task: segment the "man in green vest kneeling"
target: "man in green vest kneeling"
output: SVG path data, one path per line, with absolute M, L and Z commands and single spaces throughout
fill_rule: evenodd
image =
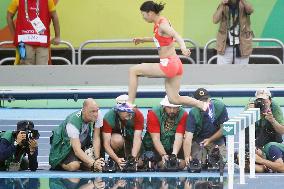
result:
M 182 145 L 185 128 L 186 121 L 188 114 L 185 110 L 181 105 L 175 105 L 170 103 L 166 95 L 165 98 L 160 102 L 160 106 L 155 107 L 150 110 L 147 115 L 147 131 L 143 139 L 143 144 L 146 151 L 153 151 L 154 153 L 155 161 L 158 162 L 158 168 L 163 170 L 167 170 L 176 171 L 185 167 L 184 158 L 182 149 Z
M 116 105 L 104 115 L 102 131 L 103 133 L 103 143 L 105 150 L 111 159 L 116 162 L 120 169 L 123 171 L 127 163 L 126 158 L 130 161 L 137 161 L 140 154 L 140 150 L 142 142 L 142 132 L 144 128 L 144 117 L 142 113 L 138 108 L 134 108 L 127 103 L 128 95 L 121 95 L 116 98 Z
M 223 159 L 226 157 L 226 153 L 225 140 L 223 136 L 222 129 L 222 124 L 229 120 L 228 115 L 226 107 L 224 103 L 219 100 L 215 99 L 211 99 L 209 94 L 207 90 L 203 88 L 198 88 L 194 93 L 194 98 L 198 100 L 210 102 L 208 110 L 206 112 L 199 110 L 201 109 L 193 108 L 190 110 L 186 125 L 185 136 L 183 146 L 185 157 L 186 164 L 189 165 L 191 161 L 199 161 L 202 165 L 206 165 L 202 168 L 206 168 L 207 157 L 214 151 L 218 148 L 218 149 Z
M 71 114 L 55 129 L 52 132 L 51 141 L 51 146 L 49 158 L 49 162 L 51 166 L 51 169 L 57 170 L 76 171 L 81 169 L 86 170 L 97 171 L 101 171 L 104 164 L 103 158 L 100 158 L 100 147 L 101 143 L 100 138 L 100 127 L 102 127 L 103 120 L 102 115 L 97 104 L 94 99 L 89 98 L 84 101 L 82 109 Z M 92 145 L 93 150 L 91 155 L 84 152 Z

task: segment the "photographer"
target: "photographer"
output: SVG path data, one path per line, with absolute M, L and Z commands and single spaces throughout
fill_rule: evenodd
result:
M 141 146 L 142 142 L 142 132 L 144 128 L 144 118 L 142 112 L 137 108 L 133 108 L 127 103 L 128 95 L 121 95 L 116 98 L 116 105 L 110 110 L 105 114 L 103 121 L 102 134 L 103 132 L 103 143 L 105 150 L 108 154 L 111 159 L 117 163 L 122 171 L 127 163 L 127 159 L 133 162 L 138 160 Z
M 102 116 L 98 106 L 94 99 L 89 98 L 84 101 L 82 109 L 71 114 L 56 128 L 52 131 L 52 135 L 50 140 L 51 147 L 49 157 L 49 162 L 51 166 L 51 169 L 59 170 L 76 171 L 81 169 L 86 170 L 97 171 L 101 171 L 104 164 L 104 160 L 100 156 L 100 148 L 101 144 L 100 139 L 100 128 L 102 125 Z M 87 149 L 92 152 L 89 156 L 87 152 Z M 91 149 L 88 148 L 92 145 Z
M 221 0 L 221 1 L 216 11 L 213 16 L 213 23 L 215 24 L 220 23 L 217 35 L 217 39 L 216 48 L 218 56 L 217 59 L 217 64 L 248 64 L 250 56 L 252 52 L 252 39 L 254 35 L 250 27 L 251 23 L 250 20 L 250 16 L 253 12 L 253 8 L 251 4 L 246 1 L 248 0 Z
M 155 159 L 159 162 L 158 165 L 160 169 L 168 169 L 167 162 L 169 162 L 175 166 L 174 169 L 183 169 L 185 166 L 183 154 L 182 150 L 182 146 L 183 138 L 185 130 L 185 125 L 188 114 L 180 105 L 175 105 L 170 103 L 166 95 L 165 98 L 160 102 L 160 106 L 155 107 L 151 110 L 148 111 L 147 118 L 147 131 L 143 139 L 143 143 L 146 151 L 153 151 L 155 155 Z M 172 162 L 170 161 L 180 161 L 180 163 Z
M 21 121 L 17 123 L 17 131 L 7 131 L 1 134 L 0 145 L 0 170 L 5 171 L 3 170 L 14 171 L 25 170 L 29 169 L 32 171 L 36 171 L 38 167 L 37 157 L 38 153 L 38 145 L 37 140 L 39 136 L 37 131 L 34 129 L 34 125 L 32 121 Z M 29 156 L 26 159 L 26 153 Z
M 193 108 L 190 110 L 186 125 L 186 128 L 184 141 L 183 148 L 185 156 L 185 160 L 187 165 L 194 159 L 201 161 L 202 165 L 205 165 L 206 160 L 206 156 L 211 155 L 214 149 L 218 146 L 220 152 L 222 157 L 225 158 L 226 156 L 226 151 L 225 142 L 222 131 L 222 124 L 229 120 L 228 115 L 226 107 L 224 103 L 219 100 L 215 99 L 211 99 L 209 94 L 207 90 L 203 88 L 198 88 L 194 93 L 194 98 L 203 101 L 209 102 L 209 108 L 206 112 L 199 110 L 201 109 Z
M 261 148 L 266 144 L 270 142 L 276 142 L 281 143 L 283 142 L 282 137 L 284 133 L 284 122 L 283 113 L 280 106 L 274 101 L 272 99 L 271 93 L 268 89 L 264 88 L 264 89 L 257 90 L 255 94 L 255 98 L 256 98 L 253 103 L 249 103 L 248 107 L 251 108 L 260 108 L 261 118 L 256 122 L 255 127 L 256 146 L 260 148 Z M 248 137 L 249 131 L 247 127 L 246 132 L 246 142 L 248 145 Z
M 274 101 L 272 100 L 272 96 L 270 91 L 268 89 L 264 88 L 256 91 L 255 96 L 256 99 L 252 102 L 248 104 L 248 108 L 260 108 L 260 112 L 261 116 L 260 120 L 256 121 L 255 126 L 255 144 L 257 148 L 261 149 L 267 144 L 271 142 L 283 143 L 282 136 L 284 133 L 284 122 L 283 113 L 280 106 Z M 263 172 L 263 166 L 256 162 L 256 172 Z M 246 131 L 246 142 L 248 148 L 249 144 L 249 128 L 246 128 L 245 133 Z M 245 169 L 248 170 L 248 168 Z

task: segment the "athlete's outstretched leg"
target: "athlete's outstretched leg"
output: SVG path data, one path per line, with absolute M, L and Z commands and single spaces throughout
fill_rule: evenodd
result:
M 205 111 L 207 108 L 208 107 L 208 103 L 200 101 L 188 96 L 179 96 L 181 77 L 183 76 L 179 75 L 172 78 L 166 78 L 165 80 L 165 84 L 166 92 L 168 96 L 169 101 L 173 104 L 177 104 L 189 106 L 193 106 Z
M 128 102 L 132 104 L 134 103 L 136 96 L 138 84 L 138 77 L 144 77 L 142 76 L 149 77 L 166 77 L 164 73 L 160 70 L 159 63 L 143 63 L 131 67 L 129 70 L 129 78 L 128 95 L 129 97 Z

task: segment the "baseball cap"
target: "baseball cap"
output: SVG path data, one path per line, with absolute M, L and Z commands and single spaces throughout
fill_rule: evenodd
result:
M 183 105 L 179 105 L 171 104 L 168 99 L 167 95 L 161 100 L 160 105 L 168 107 L 180 107 Z
M 194 93 L 193 97 L 198 100 L 201 100 L 210 98 L 210 96 L 208 92 L 205 88 L 198 88 Z
M 271 92 L 266 88 L 262 88 L 264 89 L 260 89 L 256 91 L 255 96 L 256 98 L 267 99 L 271 98 Z

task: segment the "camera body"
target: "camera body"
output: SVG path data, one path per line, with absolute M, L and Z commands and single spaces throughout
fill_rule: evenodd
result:
M 143 154 L 142 158 L 143 162 L 143 167 L 144 171 L 149 172 L 156 171 L 157 167 L 156 166 L 156 162 L 154 153 L 151 151 L 145 151 Z
M 179 169 L 179 162 L 177 156 L 174 154 L 170 154 L 172 155 L 169 155 L 168 159 L 165 163 L 165 170 L 168 171 L 178 171 Z
M 216 146 L 207 157 L 206 161 L 205 165 L 206 164 L 207 171 L 212 172 L 218 172 L 218 171 L 222 174 L 224 170 L 224 165 L 223 158 L 221 154 L 218 146 Z
M 39 139 L 40 134 L 39 134 L 38 130 L 35 130 L 27 128 L 24 130 L 14 131 L 13 134 L 14 138 L 16 138 L 18 134 L 22 131 L 24 131 L 26 135 L 26 139 L 25 139 L 22 141 L 23 147 L 26 151 L 27 153 L 29 149 L 29 140 L 35 140 Z
M 267 113 L 271 111 L 271 109 L 265 105 L 265 103 L 264 99 L 260 98 L 259 98 L 255 100 L 254 103 L 254 107 L 256 108 L 260 108 L 260 112 L 263 113 Z
M 117 171 L 116 162 L 114 161 L 110 158 L 109 157 L 105 164 L 103 168 L 102 167 L 102 172 L 107 173 L 115 173 Z
M 122 172 L 136 172 L 137 170 L 137 163 L 134 157 L 133 156 L 129 156 L 126 161 L 126 163 L 124 167 L 122 168 Z
M 188 172 L 191 173 L 200 173 L 202 169 L 201 162 L 201 161 L 196 158 L 193 158 L 191 162 L 190 160 L 190 163 L 187 168 Z

